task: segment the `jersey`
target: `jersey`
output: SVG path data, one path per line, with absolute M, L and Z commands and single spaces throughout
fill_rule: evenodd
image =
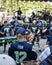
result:
M 11 36 L 12 30 L 9 26 L 3 26 L 1 29 L 1 30 L 4 34 L 4 38 L 6 36 Z
M 29 28 L 30 29 L 32 33 L 36 34 L 38 30 L 38 27 L 36 26 L 30 25 Z
M 12 59 L 13 57 L 17 64 L 18 64 L 24 61 L 36 60 L 37 58 L 37 54 L 34 49 L 33 47 L 32 49 L 32 45 L 25 41 L 26 42 L 18 42 L 12 43 L 10 49 L 9 47 L 8 54 L 12 57 Z
M 47 41 L 49 46 L 52 45 L 52 34 L 49 34 L 47 38 Z
M 47 28 L 47 34 L 49 34 L 49 30 L 51 26 L 52 28 L 52 25 L 48 25 Z
M 38 34 L 37 35 L 38 27 L 36 26 L 31 25 L 30 24 L 29 29 L 34 35 L 32 43 L 34 46 L 34 41 L 35 41 Z
M 11 21 L 10 25 L 12 25 L 12 29 L 18 26 L 18 22 L 16 21 Z
M 34 33 L 38 32 L 37 31 L 37 27 L 33 27 L 32 25 L 31 31 Z

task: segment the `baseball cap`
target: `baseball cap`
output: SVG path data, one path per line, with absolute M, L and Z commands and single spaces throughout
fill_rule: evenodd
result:
M 21 27 L 16 31 L 16 34 L 19 36 L 27 35 L 31 32 L 29 30 L 25 30 L 25 28 Z
M 17 35 L 20 36 L 25 35 L 25 31 L 26 32 L 24 28 L 22 27 L 18 28 L 18 30 L 16 32 Z
M 0 65 L 16 65 L 16 62 L 13 60 L 14 59 L 9 56 L 4 54 L 0 54 Z

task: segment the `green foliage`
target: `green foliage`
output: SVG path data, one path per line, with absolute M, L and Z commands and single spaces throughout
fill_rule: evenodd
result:
M 24 1 L 12 0 L 2 0 L 2 6 L 7 6 L 6 9 L 10 9 L 8 10 L 13 12 L 17 10 L 18 10 L 19 6 L 20 7 L 24 15 L 25 14 L 27 13 L 25 12 L 31 9 L 37 12 L 37 11 L 41 11 L 45 10 L 51 12 L 52 10 L 52 6 L 49 4 L 44 5 L 44 3 L 39 1 L 37 2 L 33 1 L 29 2 L 31 1 Z

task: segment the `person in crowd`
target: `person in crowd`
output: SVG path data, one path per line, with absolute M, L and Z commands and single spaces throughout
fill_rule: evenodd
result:
M 16 61 L 17 65 L 22 63 L 26 61 L 36 60 L 37 58 L 37 53 L 35 52 L 35 48 L 34 50 L 32 43 L 31 45 L 27 40 L 26 42 L 26 30 L 22 27 L 20 27 L 16 32 L 16 34 L 18 41 L 11 44 L 11 45 L 8 51 L 9 56 L 10 56 Z
M 17 12 L 18 15 L 21 15 L 22 13 L 20 6 L 19 9 Z
M 26 37 L 27 41 L 31 43 L 32 45 L 33 37 L 34 37 L 33 33 L 29 30 L 25 33 L 27 33 Z
M 49 25 L 43 30 L 42 31 L 42 35 L 49 35 L 49 30 L 52 25 L 52 20 Z
M 47 37 L 47 41 L 45 46 L 45 50 L 43 51 L 39 57 L 39 62 L 38 60 L 39 65 L 52 65 L 52 25 L 49 25 L 47 30 L 48 30 L 49 33 Z M 51 21 L 50 23 L 52 23 Z
M 37 20 L 33 20 L 32 23 L 31 27 L 30 25 L 29 28 L 33 34 L 34 36 L 32 43 L 33 45 L 35 40 L 36 41 L 38 45 L 39 49 L 40 53 L 41 52 L 40 48 L 39 39 L 40 41 L 39 37 L 38 32 L 39 34 L 39 29 L 37 25 Z
M 1 28 L 4 26 L 3 23 L 0 23 L 0 37 L 3 37 L 3 35 L 1 31 Z
M 13 14 L 12 19 L 10 22 L 11 27 L 13 28 L 18 26 L 18 24 L 17 20 L 16 20 L 14 15 Z
M 8 26 L 8 23 L 5 19 L 4 24 L 4 25 L 1 29 L 1 34 L 3 34 L 3 37 L 8 37 L 12 35 L 13 35 L 13 33 L 11 27 Z M 7 42 L 5 42 L 4 45 L 4 53 L 6 50 L 6 46 Z
M 16 65 L 16 63 L 14 59 L 9 56 L 4 54 L 0 54 L 0 65 Z
M 5 14 L 3 12 L 2 17 L 2 21 L 6 20 L 5 19 Z
M 17 20 L 21 20 L 21 18 L 22 12 L 20 7 L 19 6 L 19 10 L 15 11 L 17 12 Z
M 0 22 L 0 38 L 4 36 L 3 35 L 1 31 L 1 28 L 4 26 L 3 23 Z M 3 45 L 2 41 L 1 43 L 0 41 L 0 45 Z
M 39 30 L 39 33 L 42 39 L 42 35 L 43 23 L 42 22 L 38 17 L 37 22 L 37 26 Z
M 16 19 L 15 20 L 15 16 L 12 16 L 12 21 L 10 21 L 10 27 L 11 27 L 13 32 L 15 32 L 13 34 L 15 35 L 16 34 L 15 31 L 17 28 L 19 24 L 18 23 Z
M 34 10 L 31 14 L 31 16 L 29 18 L 29 22 L 32 23 L 32 22 L 35 18 L 35 15 Z
M 52 44 L 52 27 L 50 27 L 49 32 L 50 33 L 47 37 L 46 47 L 51 46 Z

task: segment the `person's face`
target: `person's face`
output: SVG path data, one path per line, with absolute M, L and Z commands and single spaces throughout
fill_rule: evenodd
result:
M 36 21 L 35 22 L 34 20 L 33 25 L 36 26 Z
M 17 35 L 17 39 L 20 41 L 25 41 L 26 37 L 26 35 L 20 36 Z
M 8 23 L 4 23 L 5 27 L 7 24 Z

